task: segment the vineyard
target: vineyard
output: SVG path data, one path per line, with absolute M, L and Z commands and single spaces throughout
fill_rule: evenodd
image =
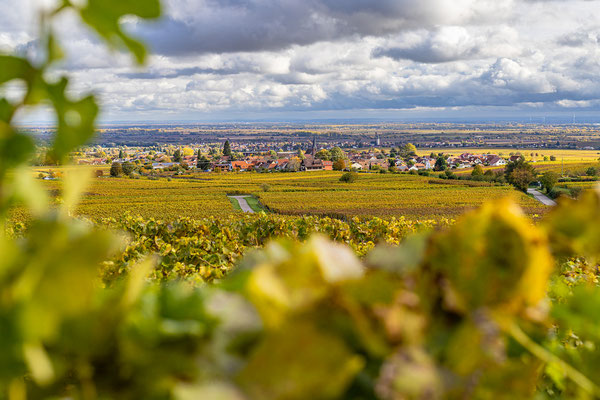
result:
M 271 240 L 281 238 L 297 241 L 304 241 L 314 234 L 321 234 L 332 240 L 349 246 L 357 256 L 363 257 L 378 244 L 398 245 L 409 234 L 426 231 L 434 227 L 447 226 L 452 222 L 448 220 L 436 221 L 432 220 L 408 221 L 403 218 L 386 220 L 375 218 L 364 220 L 356 218 L 347 222 L 336 219 L 316 217 L 289 217 L 262 213 L 254 215 L 233 216 L 226 218 L 209 218 L 197 220 L 182 218 L 166 223 L 152 219 L 135 218 L 127 215 L 117 219 L 104 219 L 96 221 L 96 225 L 128 233 L 125 250 L 106 263 L 102 272 L 104 281 L 108 284 L 118 278 L 126 276 L 132 266 L 147 254 L 155 253 L 161 256 L 159 265 L 152 274 L 153 278 L 160 280 L 184 279 L 193 282 L 210 282 L 224 277 L 249 250 L 262 247 Z
M 242 193 L 253 194 L 260 199 L 261 203 L 274 212 L 292 215 L 311 215 L 334 216 L 343 218 L 368 217 L 423 219 L 452 218 L 489 200 L 505 197 L 514 198 L 530 216 L 546 212 L 544 206 L 508 186 L 493 186 L 488 183 L 456 181 L 444 181 L 433 178 L 404 174 L 360 174 L 356 182 L 349 184 L 339 182 L 340 172 L 324 172 L 259 174 L 255 173 L 199 173 L 168 179 L 162 178 L 157 180 L 102 177 L 93 179 L 74 213 L 91 218 L 118 217 L 126 213 L 136 216 L 166 220 L 171 220 L 181 217 L 197 218 L 214 217 L 226 217 L 237 213 L 226 196 L 231 193 Z M 58 201 L 62 181 L 42 181 L 46 189 Z M 15 219 L 25 218 L 22 212 L 14 211 Z M 86 167 L 79 167 L 91 174 L 93 170 Z M 263 191 L 266 184 L 268 191 Z

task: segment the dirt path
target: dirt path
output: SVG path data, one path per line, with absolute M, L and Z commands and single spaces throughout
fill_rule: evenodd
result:
M 549 206 L 553 206 L 556 205 L 556 202 L 548 197 L 537 190 L 532 188 L 528 188 L 526 192 L 533 195 L 535 199 L 544 204 Z
M 246 200 L 246 198 L 251 196 L 246 196 L 240 195 L 242 196 L 229 196 L 229 197 L 237 200 L 239 204 L 242 211 L 250 213 L 254 213 L 255 212 L 249 205 Z

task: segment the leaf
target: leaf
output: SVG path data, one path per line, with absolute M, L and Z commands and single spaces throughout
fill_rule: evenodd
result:
M 20 167 L 14 172 L 14 176 L 11 187 L 13 191 L 13 195 L 19 200 L 23 201 L 34 216 L 39 217 L 48 211 L 48 195 L 46 190 L 42 187 L 39 184 L 32 175 L 32 171 L 27 167 Z
M 551 211 L 543 221 L 543 226 L 548 233 L 553 251 L 558 255 L 567 256 L 576 255 L 581 256 L 600 257 L 600 192 L 596 190 L 590 190 L 583 193 L 577 200 L 569 199 L 561 199 L 558 206 Z
M 11 131 L 4 137 L 0 136 L 0 175 L 9 168 L 17 166 L 25 162 L 32 154 L 35 148 L 33 140 L 27 135 Z
M 352 354 L 340 339 L 317 330 L 309 324 L 300 323 L 286 326 L 283 330 L 267 335 L 251 355 L 248 363 L 240 374 L 237 380 L 251 399 L 287 399 L 336 398 L 341 396 L 353 377 L 363 368 L 364 362 L 361 357 Z
M 27 60 L 18 57 L 5 55 L 0 55 L 0 85 L 15 79 L 22 79 L 28 82 L 35 70 Z
M 112 46 L 116 48 L 124 46 L 132 52 L 139 64 L 144 63 L 146 52 L 144 47 L 141 43 L 125 34 L 121 27 L 120 20 L 123 16 L 132 15 L 147 19 L 156 18 L 160 17 L 160 4 L 159 0 L 88 0 L 87 4 L 84 8 L 80 9 L 80 14 L 83 20 L 90 26 L 103 38 Z
M 506 199 L 501 201 L 484 205 L 480 210 L 466 214 L 453 226 L 445 232 L 433 236 L 428 250 L 427 261 L 435 273 L 440 274 L 447 279 L 447 285 L 442 285 L 446 304 L 449 308 L 463 312 L 471 311 L 483 306 L 496 307 L 508 307 L 505 311 L 536 305 L 545 297 L 549 276 L 553 268 L 553 260 L 548 250 L 545 232 L 533 226 L 520 210 L 511 200 Z M 422 298 L 427 298 L 427 294 L 423 293 Z
M 233 385 L 224 383 L 216 382 L 212 383 L 193 385 L 180 385 L 175 388 L 174 395 L 175 400 L 195 400 L 200 399 L 223 400 L 246 400 L 246 397 L 236 388 Z
M 93 135 L 95 131 L 94 127 L 95 119 L 98 113 L 98 107 L 93 96 L 89 96 L 77 101 L 70 101 L 65 92 L 68 82 L 65 77 L 56 84 L 48 84 L 47 89 L 48 95 L 56 111 L 58 122 L 57 130 L 52 149 L 52 156 L 59 160 L 64 160 L 71 151 L 87 142 Z
M 91 177 L 88 170 L 75 167 L 71 167 L 65 171 L 63 179 L 64 184 L 63 185 L 62 195 L 63 201 L 61 208 L 63 215 L 68 216 L 72 215 L 71 213 L 77 205 L 84 191 L 88 184 Z
M 25 359 L 32 374 L 33 379 L 40 385 L 45 385 L 51 383 L 54 378 L 54 370 L 48 355 L 41 345 L 38 343 L 36 344 L 25 344 L 23 348 Z
M 372 267 L 380 268 L 387 271 L 392 271 L 401 276 L 404 276 L 418 269 L 424 259 L 427 242 L 431 233 L 418 233 L 410 236 L 403 240 L 399 246 L 393 246 L 379 245 L 367 255 L 367 263 Z

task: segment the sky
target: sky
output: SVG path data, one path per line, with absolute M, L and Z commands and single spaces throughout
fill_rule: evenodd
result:
M 54 24 L 69 58 L 54 73 L 68 73 L 72 78 L 71 92 L 75 94 L 96 93 L 103 104 L 102 121 L 198 121 L 328 119 L 395 119 L 575 115 L 597 115 L 600 108 L 600 1 L 587 0 L 165 0 L 162 19 L 148 23 L 131 18 L 124 20 L 126 30 L 146 43 L 153 53 L 144 67 L 136 67 L 128 54 L 107 50 L 92 32 L 81 26 L 73 15 L 65 14 Z M 0 0 L 0 52 L 35 55 L 37 10 L 53 0 Z M 18 84 L 3 89 L 8 96 L 19 96 Z M 43 114 L 33 114 L 27 117 L 44 119 Z

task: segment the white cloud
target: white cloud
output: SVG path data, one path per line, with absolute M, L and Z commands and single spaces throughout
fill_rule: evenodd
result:
M 209 115 L 213 113 L 278 113 L 302 110 L 407 109 L 424 110 L 487 107 L 590 109 L 600 106 L 600 28 L 594 16 L 598 3 L 593 1 L 543 2 L 504 0 L 294 0 L 168 0 L 168 19 L 155 26 L 164 29 L 151 32 L 153 24 L 131 26 L 148 38 L 159 53 L 152 56 L 146 69 L 131 69 L 129 56 L 108 52 L 88 30 L 77 28 L 72 16 L 66 16 L 57 26 L 70 59 L 60 68 L 74 74 L 72 90 L 75 94 L 90 91 L 98 93 L 110 117 L 126 119 L 131 116 L 166 117 L 173 115 Z M 20 2 L 0 0 L 0 7 L 8 11 L 0 16 L 0 52 L 30 47 L 33 39 L 31 0 Z

